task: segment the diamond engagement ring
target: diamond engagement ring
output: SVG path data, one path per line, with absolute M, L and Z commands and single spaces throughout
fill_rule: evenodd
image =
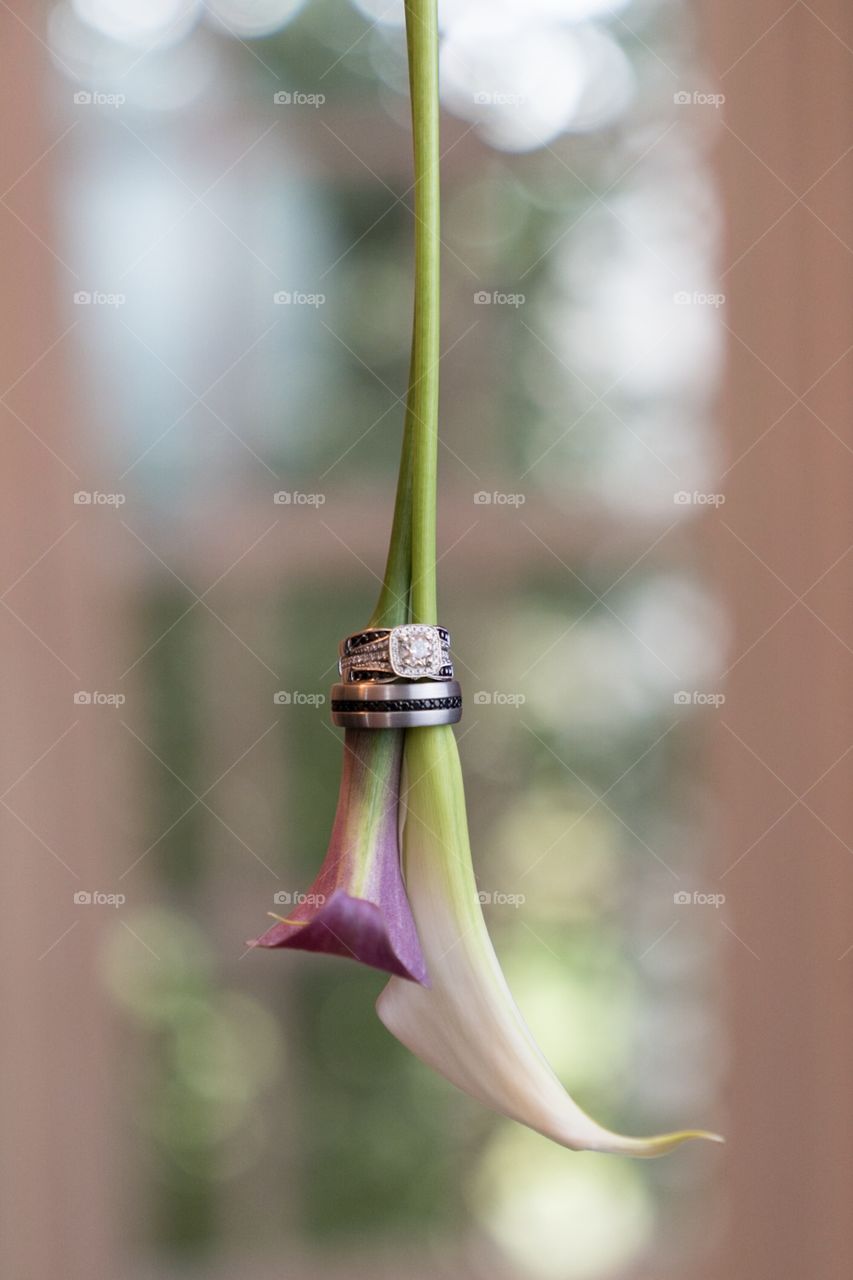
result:
M 453 666 L 450 654 L 450 634 L 446 629 L 433 625 L 415 623 L 386 628 L 368 628 L 347 637 L 340 645 L 338 663 L 341 680 L 331 691 L 331 720 L 340 727 L 369 729 L 426 727 L 459 722 L 462 714 L 461 686 L 453 679 Z
M 339 671 L 342 679 L 349 682 L 368 681 L 389 681 L 398 678 L 410 680 L 427 679 L 438 681 L 453 680 L 453 666 L 450 654 L 450 633 L 442 627 L 424 624 L 407 624 L 389 628 L 372 628 L 349 636 L 340 644 Z

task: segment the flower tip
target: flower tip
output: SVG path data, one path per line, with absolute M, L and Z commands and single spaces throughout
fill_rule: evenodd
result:
M 726 1138 L 716 1133 L 703 1130 L 684 1130 L 644 1139 L 621 1139 L 618 1144 L 609 1149 L 615 1152 L 645 1158 L 654 1158 L 665 1155 L 684 1143 L 693 1140 L 704 1140 L 723 1144 Z
M 725 1136 L 711 1131 L 697 1130 L 699 1131 L 690 1131 L 688 1135 L 690 1137 L 725 1145 L 726 1141 Z
M 245 945 L 249 948 L 254 949 L 258 948 L 271 947 L 273 944 L 271 937 L 277 930 L 281 923 L 277 920 L 276 924 L 272 924 L 265 929 L 263 933 L 256 937 L 245 940 Z M 267 913 L 269 916 L 273 913 Z

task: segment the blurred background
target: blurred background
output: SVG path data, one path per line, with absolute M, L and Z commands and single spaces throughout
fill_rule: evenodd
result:
M 467 696 L 460 732 L 478 880 L 495 943 L 523 1012 L 562 1080 L 598 1119 L 632 1133 L 700 1123 L 727 1133 L 725 1149 L 693 1148 L 651 1164 L 567 1152 L 471 1103 L 405 1053 L 374 1017 L 379 974 L 300 953 L 249 953 L 244 943 L 311 884 L 331 826 L 342 747 L 324 708 L 338 640 L 370 615 L 385 555 L 405 393 L 411 304 L 412 189 L 402 0 L 0 0 L 2 331 L 2 775 L 2 1274 L 16 1280 L 56 1275 L 137 1280 L 495 1276 L 524 1280 L 755 1279 L 849 1276 L 853 1057 L 853 863 L 851 859 L 851 391 L 850 222 L 853 20 L 840 1 L 711 5 L 678 0 L 445 0 L 442 24 L 443 311 L 440 590 Z

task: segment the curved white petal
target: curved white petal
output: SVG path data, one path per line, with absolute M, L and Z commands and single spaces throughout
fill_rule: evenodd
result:
M 407 731 L 405 748 L 403 857 L 406 885 L 432 985 L 427 988 L 393 977 L 380 995 L 376 1008 L 384 1026 L 418 1057 L 472 1097 L 569 1148 L 645 1156 L 658 1156 L 691 1137 L 723 1140 L 703 1131 L 686 1131 L 642 1139 L 615 1135 L 592 1120 L 565 1091 L 537 1046 L 512 997 L 489 938 L 477 896 L 469 846 L 462 779 L 455 739 L 449 727 Z

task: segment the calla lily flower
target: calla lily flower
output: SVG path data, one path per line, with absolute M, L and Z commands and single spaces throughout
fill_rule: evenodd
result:
M 348 957 L 398 976 L 402 980 L 427 981 L 424 959 L 401 877 L 398 829 L 398 803 L 403 731 L 375 732 L 356 730 L 346 732 L 343 770 L 336 813 L 328 851 L 316 879 L 287 918 L 275 917 L 279 921 L 251 944 L 258 947 L 300 949 Z
M 407 891 L 425 955 L 431 983 L 428 989 L 392 978 L 379 997 L 376 1010 L 387 1029 L 418 1057 L 471 1097 L 566 1147 L 646 1157 L 661 1155 L 690 1138 L 723 1139 L 703 1131 L 684 1131 L 648 1138 L 631 1138 L 608 1131 L 587 1115 L 564 1089 L 537 1046 L 511 994 L 489 938 L 478 899 L 470 853 L 462 777 L 455 737 L 449 727 L 407 730 L 405 749 L 403 858 Z
M 401 730 L 367 730 L 347 733 L 343 777 L 329 853 L 309 893 L 289 917 L 279 920 L 255 946 L 306 949 L 348 956 L 392 974 L 376 1005 L 379 1017 L 391 1033 L 423 1061 L 471 1097 L 569 1148 L 643 1156 L 659 1156 L 690 1138 L 722 1139 L 702 1131 L 683 1131 L 644 1139 L 614 1134 L 589 1117 L 564 1089 L 536 1044 L 513 999 L 488 936 L 477 895 L 469 844 L 462 779 L 455 739 L 449 725 Z M 405 0 L 412 105 L 415 179 L 415 298 L 412 352 L 402 453 L 392 534 L 382 591 L 369 625 L 391 626 L 407 622 L 434 623 L 437 616 L 435 543 L 438 424 L 439 306 L 439 141 L 437 0 Z

